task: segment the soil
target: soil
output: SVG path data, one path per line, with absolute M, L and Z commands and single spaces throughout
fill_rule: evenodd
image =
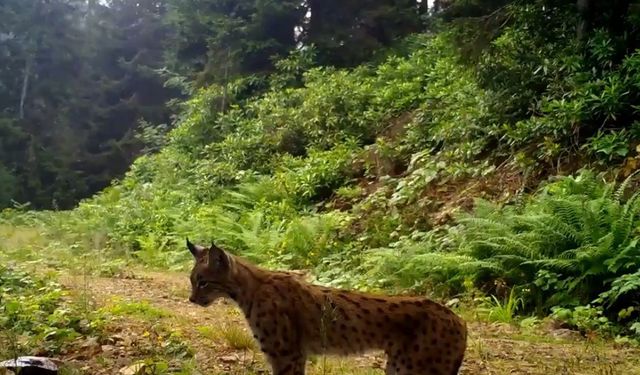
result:
M 187 273 L 134 271 L 135 278 L 93 278 L 82 281 L 79 277 L 67 276 L 62 279 L 63 285 L 92 296 L 97 307 L 108 306 L 116 301 L 145 302 L 156 309 L 166 313 L 159 319 L 124 318 L 116 323 L 110 336 L 100 342 L 87 344 L 85 353 L 68 353 L 63 360 L 86 373 L 95 374 L 115 374 L 149 355 L 149 350 L 143 350 L 151 339 L 144 334 L 152 327 L 162 325 L 165 332 L 179 333 L 184 341 L 191 347 L 197 374 L 234 374 L 271 373 L 259 351 L 234 349 L 232 344 L 221 338 L 206 334 L 209 330 L 235 326 L 250 335 L 243 317 L 233 304 L 221 301 L 208 308 L 202 308 L 187 301 L 190 286 Z M 470 334 L 467 355 L 460 373 L 464 375 L 477 374 L 640 374 L 640 350 L 622 347 L 593 338 L 585 338 L 573 331 L 548 328 L 526 333 L 514 325 L 491 323 L 469 320 Z M 347 358 L 316 358 L 307 366 L 310 374 L 383 374 L 384 356 L 379 352 Z

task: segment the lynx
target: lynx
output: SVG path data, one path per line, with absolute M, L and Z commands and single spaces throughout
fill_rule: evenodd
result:
M 193 244 L 187 239 L 187 246 L 196 260 L 190 276 L 192 289 L 189 301 L 205 307 L 222 297 L 230 298 L 241 308 L 256 339 L 271 365 L 274 375 L 304 375 L 307 355 L 320 354 L 350 355 L 370 350 L 383 350 L 387 356 L 386 375 L 428 374 L 433 375 L 456 375 L 461 365 L 467 344 L 467 324 L 449 309 L 426 298 L 399 296 L 382 296 L 341 290 L 310 284 L 298 275 L 262 269 L 212 244 L 209 248 Z

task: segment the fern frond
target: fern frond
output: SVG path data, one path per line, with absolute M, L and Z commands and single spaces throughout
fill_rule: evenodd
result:
M 560 243 L 552 244 L 558 246 L 558 250 L 551 252 L 544 252 L 549 256 L 557 255 L 563 251 L 561 247 L 570 248 L 583 242 L 584 240 L 584 234 L 577 228 L 564 221 L 556 216 L 550 216 L 547 220 L 539 223 L 540 227 L 546 228 L 550 231 L 559 235 L 561 239 L 565 240 L 564 244 Z
M 582 249 L 578 247 L 573 249 L 566 250 L 557 255 L 559 259 L 569 260 L 578 258 L 578 254 L 581 250 Z
M 550 199 L 543 202 L 551 211 L 552 214 L 574 228 L 581 228 L 581 219 L 584 209 L 581 203 L 565 199 Z
M 555 271 L 561 273 L 566 273 L 573 274 L 579 269 L 578 264 L 575 260 L 571 260 L 552 258 L 542 259 L 534 260 L 523 263 L 523 265 L 530 265 L 540 269 L 545 269 Z
M 509 254 L 500 254 L 502 255 L 497 255 L 491 258 L 494 261 L 499 261 L 502 265 L 507 264 L 511 266 L 517 266 L 525 263 L 529 261 L 527 258 L 522 256 Z
M 638 246 L 639 242 L 639 238 L 634 238 L 617 254 L 612 258 L 605 261 L 605 264 L 611 272 L 618 273 L 622 269 L 626 269 L 640 267 L 640 247 Z
M 639 172 L 640 174 L 640 170 L 637 170 L 632 173 L 621 183 L 620 184 L 618 188 L 613 195 L 614 200 L 619 201 L 621 201 L 624 194 L 632 180 Z
M 547 214 L 539 214 L 535 215 L 521 215 L 513 219 L 530 227 L 531 227 L 531 237 L 537 237 L 542 243 L 549 243 L 558 242 L 562 240 L 576 242 L 580 241 L 580 233 L 576 229 L 555 217 L 555 216 Z
M 623 244 L 627 242 L 633 233 L 633 230 L 637 221 L 637 217 L 640 212 L 640 192 L 636 192 L 624 205 L 622 208 L 620 217 L 616 222 L 612 223 L 612 231 L 618 244 Z
M 511 228 L 510 224 L 493 219 L 487 218 L 477 218 L 473 217 L 471 218 L 464 218 L 459 220 L 459 223 L 464 225 L 468 228 L 470 233 L 474 233 L 476 231 L 491 231 L 501 233 L 509 232 Z
M 504 236 L 500 237 L 496 237 L 483 241 L 476 241 L 490 247 L 492 247 L 502 254 L 520 254 L 529 258 L 530 259 L 534 259 L 540 256 L 538 249 L 514 236 Z
M 465 262 L 460 264 L 459 267 L 463 273 L 468 274 L 476 274 L 482 271 L 487 271 L 497 275 L 503 274 L 507 271 L 502 267 L 502 265 L 492 260 L 477 260 Z

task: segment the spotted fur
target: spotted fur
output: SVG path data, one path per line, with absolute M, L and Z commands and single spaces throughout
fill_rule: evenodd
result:
M 385 296 L 328 288 L 308 283 L 299 276 L 289 273 L 269 271 L 258 267 L 213 245 L 207 248 L 186 242 L 196 261 L 191 274 L 192 293 L 189 301 L 206 307 L 219 298 L 226 297 L 233 299 L 243 311 L 255 338 L 271 364 L 274 375 L 304 375 L 307 356 L 314 354 L 328 354 L 349 355 L 377 349 L 382 350 L 387 354 L 386 375 L 428 374 L 433 375 L 456 375 L 461 365 L 467 344 L 467 331 L 465 322 L 449 309 L 433 301 L 421 297 Z

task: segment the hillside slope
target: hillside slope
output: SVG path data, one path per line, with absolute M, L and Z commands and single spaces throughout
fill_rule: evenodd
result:
M 440 33 L 415 35 L 405 40 L 384 62 L 347 70 L 312 66 L 313 48 L 303 49 L 277 64 L 280 71 L 270 77 L 270 90 L 256 97 L 245 97 L 252 84 L 251 78 L 237 80 L 226 88 L 213 85 L 203 89 L 185 103 L 181 118 L 159 153 L 138 158 L 125 178 L 70 212 L 58 214 L 57 229 L 95 242 L 98 248 L 127 253 L 153 266 L 181 265 L 190 258 L 183 248 L 184 237 L 215 243 L 263 264 L 276 267 L 313 269 L 319 282 L 365 289 L 411 290 L 433 294 L 473 296 L 479 291 L 517 300 L 520 313 L 551 314 L 585 331 L 596 329 L 613 334 L 635 334 L 640 328 L 636 298 L 640 292 L 640 250 L 637 239 L 639 196 L 629 194 L 638 160 L 635 147 L 640 136 L 637 107 L 640 97 L 640 55 L 616 35 L 600 29 L 586 42 L 575 41 L 573 13 L 561 7 L 527 6 L 503 7 L 489 44 L 479 52 L 466 51 L 474 42 L 462 27 L 447 26 Z M 582 168 L 607 171 L 606 178 L 588 170 L 547 183 L 548 177 L 575 173 Z M 620 185 L 606 181 L 617 175 L 630 178 Z M 223 112 L 220 103 L 231 103 Z

